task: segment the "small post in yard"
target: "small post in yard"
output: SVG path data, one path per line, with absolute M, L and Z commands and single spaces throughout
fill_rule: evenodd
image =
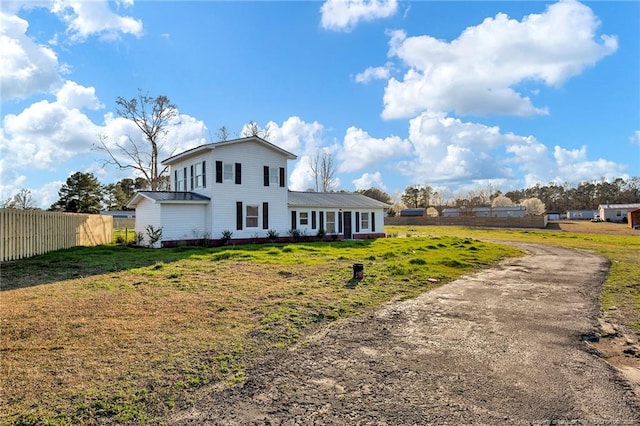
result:
M 361 263 L 357 263 L 353 264 L 353 279 L 362 280 L 364 275 L 363 273 L 364 267 L 365 266 Z

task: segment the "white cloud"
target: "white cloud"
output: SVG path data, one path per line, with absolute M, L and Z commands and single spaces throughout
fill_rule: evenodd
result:
M 389 79 L 390 73 L 392 67 L 392 63 L 388 62 L 385 66 L 377 67 L 368 67 L 364 72 L 358 73 L 355 77 L 355 81 L 359 83 L 367 83 L 373 80 L 382 79 Z
M 519 176 L 523 174 L 526 186 L 531 186 L 541 182 L 577 182 L 603 176 L 609 179 L 622 176 L 626 166 L 602 159 L 588 160 L 586 146 L 576 150 L 569 150 L 556 146 L 552 154 L 545 145 L 532 136 L 522 136 L 511 133 L 502 133 L 498 127 L 490 127 L 479 123 L 465 122 L 442 113 L 424 113 L 410 121 L 409 138 L 415 152 L 414 159 L 396 163 L 395 167 L 397 171 L 409 177 L 412 182 L 428 182 L 433 185 L 444 185 L 461 188 L 468 182 L 473 182 L 476 186 L 488 183 L 500 182 L 505 183 L 514 182 L 520 187 Z
M 111 41 L 119 39 L 122 34 L 129 34 L 138 37 L 142 36 L 143 28 L 142 22 L 131 17 L 118 15 L 110 10 L 108 1 L 104 0 L 99 1 L 65 0 L 58 0 L 53 2 L 50 11 L 58 16 L 61 20 L 67 24 L 67 31 L 72 41 L 81 42 L 94 35 L 98 35 L 102 40 Z M 128 5 L 132 5 L 133 1 L 125 1 L 118 4 Z
M 33 104 L 17 115 L 11 114 L 6 115 L 3 120 L 4 137 L 0 144 L 11 160 L 11 167 L 51 168 L 71 158 L 76 155 L 88 152 L 100 132 L 100 128 L 78 109 L 70 108 L 59 102 L 51 102 L 44 100 Z
M 67 183 L 63 181 L 53 181 L 47 183 L 41 187 L 35 189 L 31 189 L 34 201 L 42 208 L 48 208 L 60 198 L 58 193 L 63 184 Z
M 322 125 L 316 121 L 309 123 L 296 116 L 292 116 L 283 121 L 281 125 L 271 121 L 264 127 L 268 127 L 268 141 L 290 152 L 298 157 L 290 170 L 289 183 L 289 188 L 293 190 L 305 190 L 314 186 L 311 177 L 309 166 L 309 160 L 314 153 L 322 146 L 323 131 L 324 129 Z M 248 124 L 244 124 L 241 134 L 248 128 Z
M 638 130 L 634 132 L 634 133 L 630 138 L 629 136 L 629 140 L 631 144 L 640 145 L 640 130 Z
M 372 173 L 365 173 L 359 178 L 353 180 L 352 182 L 354 185 L 356 190 L 365 190 L 373 187 L 377 188 L 381 190 L 385 190 L 386 188 L 383 182 L 382 176 L 380 172 L 376 172 Z
M 56 93 L 57 102 L 70 109 L 86 109 L 96 110 L 104 108 L 104 104 L 102 104 L 96 96 L 94 87 L 84 87 L 72 81 L 66 81 L 63 87 Z
M 62 82 L 58 71 L 59 67 L 57 55 L 51 48 L 37 44 L 26 35 L 28 25 L 27 21 L 17 16 L 11 16 L 0 12 L 0 49 L 3 53 L 0 63 L 0 83 L 2 87 L 2 99 L 22 99 L 36 93 L 49 92 L 53 86 Z
M 321 6 L 321 23 L 322 27 L 329 30 L 350 32 L 360 21 L 369 21 L 382 18 L 390 17 L 396 13 L 398 5 L 396 0 L 328 0 Z
M 94 151 L 101 135 L 105 136 L 109 147 L 114 148 L 116 143 L 127 145 L 130 138 L 145 145 L 140 131 L 131 121 L 108 113 L 104 115 L 104 124 L 96 124 L 80 110 L 85 109 L 98 109 L 103 108 L 92 87 L 84 87 L 73 82 L 67 82 L 56 94 L 56 101 L 51 102 L 46 100 L 35 102 L 18 114 L 9 114 L 4 117 L 0 131 L 0 151 L 2 158 L 0 174 L 3 183 L 10 182 L 18 182 L 26 169 L 56 170 L 73 160 L 94 152 L 95 156 L 92 161 L 102 157 L 106 159 L 106 155 Z M 208 139 L 208 131 L 203 122 L 187 115 L 179 114 L 170 125 L 160 147 L 160 159 L 166 158 L 177 152 L 206 143 Z M 81 166 L 86 170 L 94 171 L 97 163 Z
M 401 81 L 391 77 L 385 90 L 383 118 L 410 117 L 422 111 L 454 111 L 458 114 L 501 114 L 522 116 L 548 113 L 547 108 L 534 106 L 530 98 L 517 91 L 518 84 L 539 82 L 551 86 L 558 86 L 571 77 L 579 74 L 585 69 L 618 49 L 617 39 L 613 36 L 602 35 L 597 40 L 596 31 L 601 23 L 588 6 L 569 0 L 550 5 L 543 14 L 531 14 L 518 21 L 500 13 L 476 26 L 467 28 L 457 39 L 449 42 L 426 36 L 408 37 L 404 31 L 391 31 L 389 56 L 398 58 L 408 69 Z
M 337 157 L 340 162 L 338 169 L 339 172 L 350 172 L 365 169 L 372 166 L 378 162 L 391 159 L 410 155 L 412 151 L 411 145 L 408 141 L 396 136 L 390 136 L 383 139 L 375 138 L 369 135 L 366 131 L 352 126 L 347 129 L 343 142 L 342 149 L 338 152 Z
M 62 82 L 61 74 L 68 72 L 70 66 L 58 63 L 58 57 L 52 46 L 59 45 L 59 34 L 51 35 L 49 46 L 36 43 L 27 33 L 29 22 L 16 14 L 22 9 L 46 8 L 61 19 L 67 26 L 66 31 L 71 41 L 80 42 L 93 35 L 97 35 L 103 40 L 111 41 L 119 38 L 121 34 L 129 34 L 139 37 L 143 34 L 141 21 L 114 13 L 110 10 L 108 1 L 55 0 L 56 1 L 4 2 L 0 18 L 0 50 L 4 59 L 0 62 L 0 79 L 3 100 L 14 99 L 23 99 L 38 93 L 50 93 L 56 90 Z M 117 7 L 133 5 L 132 0 L 118 2 Z
M 166 127 L 167 133 L 159 141 L 159 157 L 160 161 L 178 153 L 208 143 L 209 134 L 208 129 L 202 121 L 190 116 L 179 113 Z M 99 145 L 98 135 L 102 135 L 107 148 L 124 164 L 129 164 L 131 160 L 121 153 L 117 145 L 121 146 L 132 152 L 134 143 L 139 147 L 145 147 L 149 144 L 145 141 L 142 133 L 131 120 L 116 116 L 108 112 L 105 116 L 104 126 L 100 127 L 99 131 L 92 141 L 93 145 Z M 102 156 L 107 159 L 107 153 Z
M 585 145 L 578 149 L 570 150 L 555 146 L 554 149 L 554 155 L 557 165 L 557 172 L 562 181 L 576 182 L 592 180 L 596 177 L 603 177 L 607 180 L 611 180 L 623 176 L 625 171 L 625 166 L 618 164 L 614 162 L 602 159 L 591 161 L 587 159 L 587 149 Z
M 502 134 L 499 128 L 486 126 L 478 123 L 466 122 L 447 116 L 443 113 L 424 113 L 410 121 L 409 138 L 415 152 L 415 159 L 399 162 L 396 169 L 414 182 L 447 183 L 458 184 L 463 181 L 494 179 L 510 179 L 514 172 L 503 158 L 506 151 L 512 147 L 532 144 L 532 139 L 511 134 Z
M 321 139 L 323 130 L 323 126 L 316 121 L 308 123 L 295 116 L 291 116 L 280 125 L 272 121 L 268 123 L 269 133 L 269 141 L 286 150 L 296 155 L 307 153 L 317 149 L 321 144 Z

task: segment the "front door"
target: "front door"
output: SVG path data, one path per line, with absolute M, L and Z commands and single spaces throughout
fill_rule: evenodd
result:
M 349 211 L 345 211 L 344 213 L 343 211 L 344 232 L 344 238 L 347 239 L 351 239 L 352 237 L 352 224 L 351 226 L 352 220 L 351 222 L 352 213 Z

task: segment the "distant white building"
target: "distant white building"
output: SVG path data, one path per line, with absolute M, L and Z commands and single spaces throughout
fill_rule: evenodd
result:
M 590 220 L 594 218 L 594 217 L 598 215 L 598 211 L 596 210 L 568 210 L 567 213 L 566 218 L 572 220 Z
M 509 206 L 505 207 L 474 207 L 467 211 L 457 208 L 444 208 L 442 211 L 442 217 L 460 217 L 464 216 L 483 217 L 490 217 L 507 218 L 512 217 L 517 218 L 521 218 L 525 216 L 526 210 L 525 206 Z
M 601 220 L 609 222 L 620 222 L 625 223 L 628 221 L 627 212 L 640 208 L 640 203 L 633 203 L 631 204 L 603 204 L 599 205 L 598 213 Z

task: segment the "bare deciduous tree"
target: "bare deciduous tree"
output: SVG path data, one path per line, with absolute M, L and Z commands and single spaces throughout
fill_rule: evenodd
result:
M 446 188 L 440 188 L 439 190 L 433 193 L 432 198 L 432 205 L 437 211 L 440 216 L 444 208 L 450 205 L 454 202 L 452 201 L 453 197 L 452 193 Z
M 0 207 L 5 208 L 17 209 L 22 210 L 27 210 L 36 209 L 36 204 L 33 198 L 30 190 L 26 188 L 22 188 L 21 190 L 12 197 L 4 201 L 0 205 Z
M 219 141 L 225 141 L 229 139 L 231 135 L 230 131 L 227 127 L 223 125 L 216 132 L 216 136 Z
M 260 128 L 256 122 L 252 120 L 245 126 L 242 132 L 242 137 L 253 137 L 251 136 L 259 137 L 265 140 L 268 140 L 270 136 L 270 124 L 267 124 L 264 129 L 260 129 Z
M 309 159 L 311 176 L 314 180 L 316 192 L 328 192 L 333 190 L 336 188 L 337 184 L 336 180 L 337 168 L 333 155 L 326 151 L 317 150 L 314 156 Z
M 123 144 L 116 142 L 114 148 L 108 147 L 108 137 L 104 135 L 99 136 L 100 145 L 96 148 L 106 152 L 110 158 L 103 163 L 115 165 L 121 169 L 132 169 L 139 173 L 148 183 L 148 187 L 152 190 L 164 189 L 168 180 L 163 176 L 167 173 L 168 167 L 160 168 L 159 163 L 159 153 L 172 120 L 177 116 L 178 112 L 176 106 L 172 104 L 167 96 L 161 95 L 155 98 L 146 94 L 139 92 L 138 96 L 129 100 L 119 96 L 116 101 L 118 115 L 133 122 L 143 132 L 144 144 L 138 142 L 128 134 L 128 142 Z

